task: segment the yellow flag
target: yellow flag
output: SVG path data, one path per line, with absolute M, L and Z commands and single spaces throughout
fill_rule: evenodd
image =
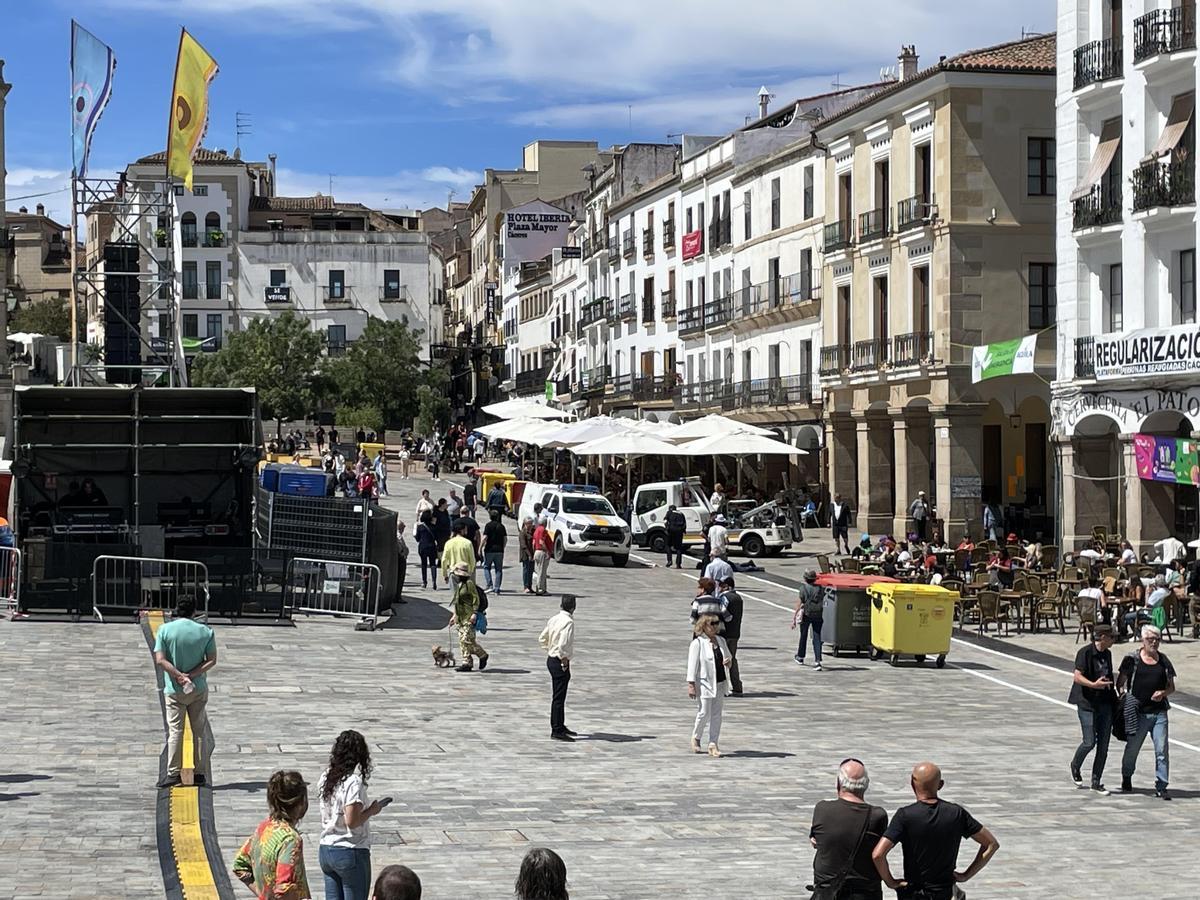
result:
M 181 178 L 188 190 L 192 189 L 193 168 L 192 161 L 206 130 L 208 115 L 208 85 L 218 72 L 217 63 L 186 30 L 182 30 L 173 89 L 167 146 L 167 174 Z

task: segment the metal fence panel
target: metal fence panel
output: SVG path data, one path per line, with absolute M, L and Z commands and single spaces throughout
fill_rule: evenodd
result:
M 103 622 L 103 610 L 127 611 L 134 616 L 144 610 L 173 611 L 181 598 L 190 597 L 194 600 L 197 616 L 206 619 L 209 609 L 209 584 L 207 567 L 201 562 L 190 560 L 173 560 L 139 557 L 101 555 L 96 558 L 93 567 L 93 612 Z
M 295 557 L 289 564 L 285 592 L 288 608 L 307 614 L 323 614 L 357 617 L 373 629 L 378 618 L 380 602 L 380 569 L 372 564 Z
M 271 549 L 287 549 L 311 558 L 362 561 L 365 556 L 369 504 L 360 500 L 295 496 L 266 491 L 260 486 L 257 490 L 258 513 L 257 530 L 260 544 Z
M 20 549 L 13 547 L 0 547 L 0 607 L 14 614 L 19 609 L 20 591 L 22 571 L 21 564 L 22 557 Z

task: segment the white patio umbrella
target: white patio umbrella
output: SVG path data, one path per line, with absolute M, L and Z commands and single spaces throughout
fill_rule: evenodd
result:
M 477 427 L 475 431 L 491 438 L 537 444 L 543 435 L 549 434 L 561 427 L 560 423 L 528 417 L 519 417 Z
M 775 432 L 717 414 L 711 414 L 674 427 L 660 435 L 665 439 L 673 441 L 684 441 L 712 436 L 719 433 L 747 433 L 763 436 L 774 436 Z
M 482 412 L 504 419 L 512 419 L 522 417 L 540 419 L 568 419 L 571 414 L 567 411 L 556 409 L 535 401 L 520 399 L 511 399 L 493 404 L 482 408 Z
M 578 445 L 572 448 L 575 454 L 583 456 L 599 455 L 608 456 L 616 455 L 625 457 L 627 474 L 627 498 L 631 489 L 631 468 L 629 464 L 630 457 L 652 455 L 680 455 L 681 447 L 659 439 L 636 429 L 630 429 L 623 432 L 614 434 Z M 604 486 L 602 477 L 602 491 Z
M 545 446 L 550 447 L 572 447 L 602 438 L 632 431 L 631 420 L 601 415 L 573 423 L 561 425 Z
M 737 457 L 737 493 L 741 494 L 741 461 L 743 457 L 751 455 L 808 455 L 808 451 L 747 431 L 711 434 L 679 445 L 677 449 L 681 455 L 703 456 L 731 455 Z

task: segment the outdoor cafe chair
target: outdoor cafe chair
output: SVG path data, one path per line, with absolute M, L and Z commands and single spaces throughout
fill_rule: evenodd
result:
M 1075 643 L 1079 643 L 1081 638 L 1091 638 L 1094 634 L 1097 613 L 1095 601 L 1089 598 L 1079 598 L 1076 602 L 1076 608 L 1079 620 L 1076 636 Z
M 999 635 L 1000 625 L 1004 625 L 1005 634 L 1009 634 L 1009 611 L 1006 605 L 1002 603 L 999 592 L 988 590 L 979 592 L 978 599 L 978 617 L 979 634 L 985 633 L 988 622 L 995 623 Z
M 1044 594 L 1036 599 L 1033 612 L 1033 624 L 1035 632 L 1042 621 L 1046 621 L 1048 627 L 1053 622 L 1057 622 L 1060 633 L 1065 634 L 1065 627 L 1059 593 L 1059 586 L 1057 582 L 1051 582 L 1046 588 Z

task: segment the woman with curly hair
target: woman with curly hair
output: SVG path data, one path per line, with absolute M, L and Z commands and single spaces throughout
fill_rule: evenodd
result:
M 233 867 L 234 874 L 253 891 L 258 900 L 307 900 L 311 894 L 306 878 L 302 838 L 296 827 L 308 810 L 308 787 L 298 771 L 276 771 L 270 777 L 267 788 L 268 818 L 263 821 L 241 848 L 235 859 Z
M 522 862 L 515 886 L 515 894 L 518 900 L 569 900 L 566 882 L 567 878 L 565 863 L 558 854 L 547 848 L 533 848 L 527 853 Z
M 368 900 L 371 874 L 369 820 L 390 802 L 390 797 L 368 803 L 366 790 L 372 767 L 369 749 L 363 736 L 353 729 L 340 733 L 333 746 L 327 768 L 320 778 L 319 788 L 322 829 L 319 848 L 319 863 L 325 878 L 325 894 L 328 900 Z

